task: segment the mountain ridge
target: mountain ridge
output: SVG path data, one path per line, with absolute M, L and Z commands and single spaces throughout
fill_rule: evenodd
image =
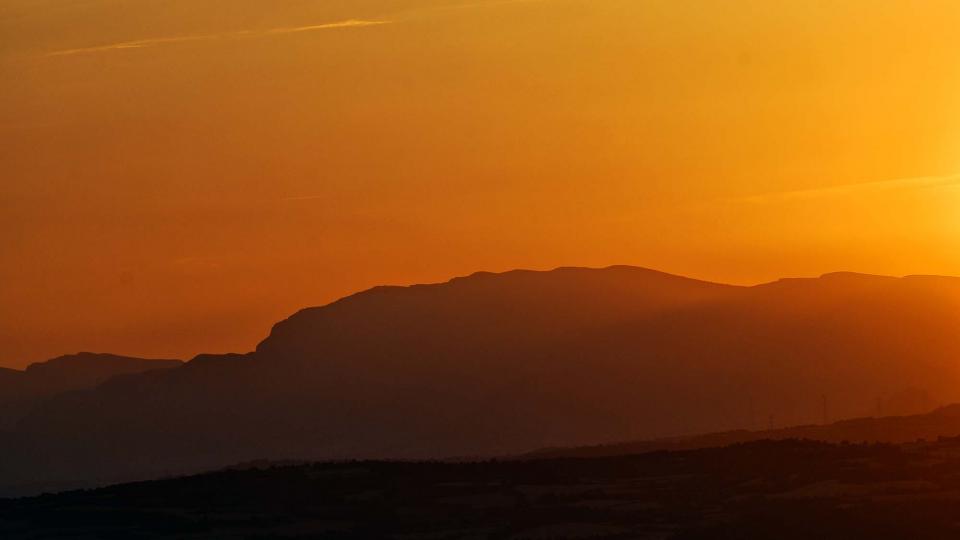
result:
M 879 280 L 854 274 L 745 286 L 717 284 L 635 267 L 618 266 L 602 269 L 562 268 L 551 271 L 479 273 L 437 284 L 372 288 L 322 306 L 306 308 L 275 324 L 252 353 L 197 356 L 180 368 L 117 378 L 94 389 L 63 395 L 30 412 L 0 446 L 0 487 L 78 479 L 91 483 L 148 478 L 171 471 L 190 472 L 259 459 L 429 459 L 457 455 L 506 455 L 549 446 L 571 446 L 724 431 L 768 422 L 779 426 L 809 423 L 823 414 L 821 396 L 828 397 L 831 419 L 869 415 L 879 401 L 908 387 L 920 388 L 938 402 L 960 402 L 960 342 L 954 329 L 960 324 L 960 280 L 888 278 Z
M 32 363 L 22 370 L 0 369 L 0 428 L 9 428 L 29 413 L 39 402 L 65 392 L 94 388 L 114 377 L 145 372 L 157 369 L 168 369 L 182 365 L 181 360 L 163 359 L 147 359 L 103 353 L 81 352 L 59 356 L 45 361 Z
M 898 444 L 935 440 L 947 437 L 960 437 L 960 402 L 938 407 L 931 411 L 919 414 L 842 419 L 828 424 L 813 424 L 790 426 L 772 429 L 752 430 L 745 429 L 651 440 L 617 442 L 568 448 L 544 448 L 516 456 L 517 459 L 552 459 L 598 457 L 632 455 L 653 452 L 693 450 L 708 448 L 717 448 L 760 441 L 812 440 L 836 444 L 846 443 L 855 444 L 885 443 Z

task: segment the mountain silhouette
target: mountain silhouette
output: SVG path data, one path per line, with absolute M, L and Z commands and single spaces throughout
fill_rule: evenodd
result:
M 562 268 L 547 272 L 480 273 L 439 284 L 375 288 L 321 307 L 305 309 L 274 326 L 268 337 L 250 354 L 200 355 L 179 368 L 113 378 L 91 390 L 62 394 L 37 406 L 0 440 L 0 486 L 21 492 L 197 471 L 257 459 L 425 458 L 514 454 L 538 448 L 812 423 L 874 414 L 884 397 L 917 388 L 941 403 L 960 401 L 960 279 L 919 276 L 896 278 L 844 273 L 744 287 L 705 282 L 634 267 L 618 266 L 604 269 Z
M 82 352 L 77 354 L 61 356 L 47 361 L 31 364 L 23 371 L 8 369 L 0 369 L 0 428 L 9 428 L 39 401 L 68 391 L 92 388 L 114 376 L 128 374 L 140 373 L 152 370 L 173 368 L 182 365 L 181 360 L 169 360 L 147 359 L 96 353 Z
M 547 448 L 519 455 L 517 459 L 588 458 L 631 455 L 664 451 L 680 451 L 722 447 L 759 441 L 808 440 L 832 443 L 885 443 L 898 444 L 937 440 L 943 438 L 956 438 L 960 431 L 960 404 L 953 404 L 922 414 L 898 416 L 854 418 L 826 424 L 811 424 L 764 430 L 736 430 L 695 435 L 564 448 Z

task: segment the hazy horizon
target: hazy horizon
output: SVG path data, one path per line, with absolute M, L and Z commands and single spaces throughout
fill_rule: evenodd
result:
M 921 274 L 960 275 L 960 64 L 955 61 L 960 4 L 939 0 L 853 0 L 839 4 L 751 0 L 676 2 L 665 0 L 400 0 L 308 1 L 151 0 L 143 2 L 6 0 L 0 9 L 0 258 L 0 366 L 16 367 L 80 349 L 162 358 L 251 349 L 275 322 L 305 306 L 320 305 L 375 285 L 435 282 L 481 270 L 629 264 L 717 282 L 747 284 L 840 271 L 890 275 Z
M 304 309 L 319 307 L 380 287 L 407 287 L 419 285 L 437 285 L 478 274 L 501 274 L 513 272 L 522 272 L 545 273 L 562 269 L 578 269 L 601 270 L 619 267 L 626 267 L 646 270 L 703 282 L 741 287 L 755 287 L 773 283 L 785 279 L 818 279 L 834 274 L 852 274 L 866 276 L 886 277 L 898 279 L 909 277 L 943 277 L 960 279 L 960 276 L 951 276 L 931 274 L 906 274 L 897 276 L 840 270 L 816 275 L 789 275 L 766 281 L 743 283 L 730 283 L 687 275 L 676 274 L 655 268 L 634 265 L 616 264 L 600 267 L 594 267 L 570 265 L 539 269 L 529 268 L 516 268 L 496 272 L 481 270 L 428 282 L 394 283 L 381 283 L 343 294 L 321 303 L 302 305 L 276 319 L 262 329 L 261 335 L 252 339 L 252 345 L 244 349 L 226 350 L 199 350 L 181 355 L 156 355 L 144 354 L 135 350 L 101 350 L 81 349 L 60 351 L 41 358 L 22 360 L 5 365 L 0 363 L 0 368 L 22 369 L 32 364 L 46 361 L 61 356 L 68 356 L 80 353 L 113 354 L 143 358 L 174 358 L 186 361 L 203 354 L 213 354 L 246 353 L 254 350 L 255 346 L 268 336 L 271 326 Z
M 960 470 L 960 0 L 0 0 L 0 538 L 51 537 L 522 539 L 948 538 L 956 534 Z

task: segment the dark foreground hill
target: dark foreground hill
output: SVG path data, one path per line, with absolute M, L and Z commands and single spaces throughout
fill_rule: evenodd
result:
M 191 477 L 133 484 L 28 499 L 0 501 L 0 537 L 11 540 L 69 538 L 289 539 L 298 538 L 349 539 L 391 538 L 416 539 L 699 539 L 754 538 L 807 539 L 811 538 L 954 539 L 960 530 L 955 508 L 960 498 L 960 440 L 904 445 L 836 445 L 798 440 L 764 441 L 715 449 L 602 458 L 462 463 L 356 462 L 223 471 Z
M 114 376 L 139 373 L 159 369 L 167 369 L 180 366 L 183 362 L 176 360 L 145 359 L 107 354 L 83 352 L 32 364 L 23 371 L 8 369 L 0 369 L 0 429 L 10 428 L 35 405 L 43 400 L 65 392 L 92 388 Z
M 960 403 L 960 279 L 933 277 L 893 278 L 837 273 L 814 279 L 791 279 L 750 288 L 714 284 L 632 267 L 601 269 L 564 268 L 548 272 L 482 273 L 440 284 L 405 287 L 379 287 L 318 308 L 305 309 L 277 325 L 253 353 L 199 357 L 176 369 L 115 378 L 90 391 L 74 392 L 45 402 L 0 439 L 0 492 L 23 493 L 200 471 L 256 459 L 423 458 L 512 454 L 549 446 L 572 446 L 748 428 L 820 422 L 824 415 L 834 419 L 869 415 L 906 389 L 917 388 L 932 401 Z

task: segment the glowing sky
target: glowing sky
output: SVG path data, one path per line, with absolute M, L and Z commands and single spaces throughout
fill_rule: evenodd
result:
M 486 0 L 0 0 L 0 365 L 14 366 L 77 350 L 188 358 L 198 352 L 249 351 L 273 323 L 303 306 L 316 305 L 375 284 L 435 281 L 479 270 L 633 264 L 738 284 L 839 270 L 895 274 L 919 273 L 960 274 L 960 7 L 956 0 Z

